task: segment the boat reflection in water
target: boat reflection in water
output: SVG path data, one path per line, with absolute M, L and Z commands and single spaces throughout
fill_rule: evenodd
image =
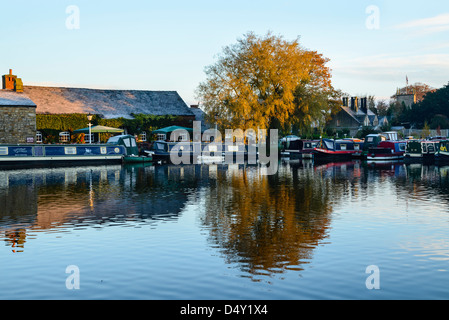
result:
M 82 298 L 123 299 L 231 299 L 236 297 L 245 299 L 358 298 L 372 298 L 373 291 L 365 289 L 365 267 L 371 264 L 387 265 L 391 276 L 382 281 L 389 290 L 377 292 L 383 298 L 419 298 L 421 293 L 410 288 L 419 285 L 429 297 L 438 297 L 448 285 L 447 276 L 443 271 L 447 263 L 447 211 L 449 200 L 449 167 L 356 161 L 316 164 L 310 160 L 281 160 L 276 175 L 266 175 L 264 166 L 241 164 L 156 165 L 136 165 L 0 171 L 0 236 L 5 245 L 0 248 L 8 263 L 3 266 L 2 290 L 0 297 L 36 298 L 72 297 L 73 292 L 58 290 L 65 279 L 56 279 L 69 264 L 80 264 L 83 280 Z M 402 282 L 403 268 L 407 263 L 417 275 L 414 282 Z M 37 276 L 29 275 L 30 268 L 35 268 Z
M 131 225 L 141 223 L 154 223 L 177 219 L 189 201 L 205 202 L 200 215 L 201 222 L 210 232 L 209 241 L 213 247 L 219 247 L 228 262 L 237 263 L 249 274 L 277 272 L 283 268 L 300 269 L 305 260 L 311 259 L 314 248 L 327 237 L 332 209 L 342 190 L 339 185 L 330 185 L 326 177 L 318 178 L 314 170 L 298 170 L 298 165 L 283 165 L 276 176 L 261 175 L 259 165 L 181 165 L 146 166 L 142 165 L 95 167 L 82 167 L 47 170 L 35 169 L 24 171 L 9 171 L 0 173 L 0 203 L 7 203 L 0 216 L 0 228 L 6 242 L 14 249 L 26 250 L 26 244 L 29 237 L 34 238 L 36 232 L 68 232 L 73 229 Z

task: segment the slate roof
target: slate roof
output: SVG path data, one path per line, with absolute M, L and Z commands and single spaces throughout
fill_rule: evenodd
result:
M 372 126 L 376 118 L 376 114 L 375 114 L 369 109 L 367 109 L 367 113 L 363 112 L 360 107 L 357 111 L 352 110 L 350 107 L 341 106 L 342 110 L 344 111 L 355 120 L 362 125 L 365 120 L 365 117 L 369 116 L 368 117 L 370 123 Z
M 36 113 L 64 114 L 62 113 L 86 113 L 99 114 L 106 118 L 116 118 L 121 117 L 128 118 L 132 118 L 131 114 L 173 115 L 178 116 L 195 116 L 187 105 L 182 99 L 176 91 L 155 91 L 133 90 L 109 90 L 77 88 L 52 87 L 32 86 L 24 86 L 24 91 L 37 105 Z
M 5 106 L 9 107 L 16 106 L 36 107 L 36 105 L 26 94 L 22 93 L 18 93 L 14 91 L 8 90 L 0 90 L 0 107 Z

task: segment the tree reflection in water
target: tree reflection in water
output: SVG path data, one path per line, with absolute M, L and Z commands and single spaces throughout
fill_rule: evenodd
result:
M 333 206 L 343 193 L 348 182 L 347 178 L 339 180 L 332 176 L 328 177 L 319 170 L 303 170 L 296 166 L 281 166 L 278 174 L 271 176 L 261 175 L 259 168 L 243 167 L 234 170 L 218 171 L 216 184 L 207 189 L 204 214 L 201 221 L 210 228 L 210 241 L 221 249 L 229 263 L 238 263 L 239 267 L 251 275 L 278 273 L 288 269 L 302 270 L 302 265 L 312 258 L 313 249 L 327 237 Z

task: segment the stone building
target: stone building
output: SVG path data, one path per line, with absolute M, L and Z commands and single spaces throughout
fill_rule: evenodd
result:
M 23 87 L 21 79 L 12 74 L 12 70 L 10 70 L 9 74 L 2 77 L 3 83 L 2 90 L 0 90 L 0 144 L 15 144 L 34 143 L 36 135 L 36 105 L 27 95 L 23 93 Z

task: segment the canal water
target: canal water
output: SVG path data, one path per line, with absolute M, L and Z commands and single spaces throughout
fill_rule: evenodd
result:
M 256 165 L 212 165 L 108 166 L 0 171 L 0 299 L 67 299 L 236 300 L 369 299 L 449 299 L 449 167 L 397 163 L 373 164 L 354 162 L 315 165 L 311 162 L 281 161 L 277 175 L 266 175 L 266 169 Z

